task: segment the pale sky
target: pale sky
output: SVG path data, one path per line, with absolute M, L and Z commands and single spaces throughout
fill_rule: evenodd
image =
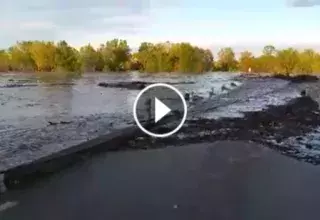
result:
M 141 41 L 148 41 L 155 42 L 168 40 L 173 42 L 180 41 L 187 41 L 196 45 L 213 49 L 224 46 L 231 46 L 239 49 L 260 50 L 265 44 L 271 44 L 281 47 L 295 45 L 299 47 L 314 47 L 320 51 L 320 6 L 320 0 L 194 0 L 85 0 L 0 0 L 0 47 L 5 48 L 19 40 L 65 40 L 73 46 L 79 47 L 90 42 L 95 46 L 114 38 L 126 38 L 131 47 L 137 48 Z

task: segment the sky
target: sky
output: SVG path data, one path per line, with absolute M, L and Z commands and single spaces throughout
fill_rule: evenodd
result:
M 265 44 L 272 44 L 278 47 L 294 46 L 298 47 L 312 47 L 320 51 L 320 0 L 175 0 L 32 0 L 1 0 L 0 15 L 0 48 L 5 48 L 21 40 L 50 40 L 54 41 L 65 40 L 74 47 L 79 47 L 89 43 L 96 47 L 110 39 L 117 38 L 126 39 L 132 48 L 137 48 L 142 41 L 158 42 L 165 41 L 177 42 L 186 41 L 196 45 L 214 50 L 228 45 L 240 51 L 247 49 L 254 52 L 260 50 Z

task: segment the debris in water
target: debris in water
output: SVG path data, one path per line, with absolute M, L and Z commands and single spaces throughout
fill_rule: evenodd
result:
M 188 101 L 190 100 L 190 94 L 188 93 L 187 92 L 184 96 L 185 100 Z
M 57 125 L 58 123 L 59 122 L 48 121 L 49 125 Z
M 233 87 L 236 87 L 238 85 L 236 83 L 232 82 L 229 84 Z
M 70 121 L 61 121 L 60 124 L 70 124 L 72 122 Z
M 73 122 L 71 121 L 48 121 L 49 125 L 53 125 L 64 124 L 69 124 Z

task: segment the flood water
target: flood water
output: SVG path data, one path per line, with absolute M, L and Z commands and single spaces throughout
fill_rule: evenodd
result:
M 115 74 L 99 73 L 88 73 L 77 79 L 61 80 L 50 82 L 40 80 L 33 74 L 0 74 L 0 171 L 38 158 L 107 133 L 116 128 L 124 127 L 133 123 L 132 110 L 133 103 L 139 90 L 132 90 L 117 88 L 106 88 L 97 86 L 99 82 L 113 82 L 139 80 L 140 81 L 173 83 L 182 92 L 191 91 L 205 99 L 209 99 L 209 92 L 213 90 L 215 95 L 201 106 L 195 106 L 190 111 L 189 117 L 205 117 L 209 118 L 230 117 L 241 117 L 244 111 L 258 111 L 270 105 L 282 104 L 295 97 L 299 96 L 299 90 L 294 87 L 289 87 L 287 82 L 280 80 L 257 80 L 248 82 L 237 79 L 238 74 L 230 73 L 211 73 L 200 75 L 161 74 L 145 75 L 134 73 L 121 73 Z M 223 85 L 230 89 L 221 91 Z
M 58 80 L 48 82 L 40 80 L 36 75 L 15 73 L 17 74 L 0 74 L 0 136 L 1 140 L 0 151 L 0 170 L 33 160 L 37 158 L 107 133 L 114 129 L 126 126 L 133 123 L 132 108 L 134 100 L 139 91 L 116 88 L 105 88 L 97 86 L 99 82 L 114 82 L 138 80 L 152 82 L 160 82 L 179 83 L 174 86 L 183 91 L 193 91 L 202 96 L 207 96 L 211 87 L 220 87 L 231 80 L 235 76 L 230 74 L 215 74 L 182 76 L 170 74 L 144 75 L 134 73 L 128 74 L 124 73 L 112 74 L 85 74 L 79 79 Z M 57 124 L 52 127 L 52 123 Z
M 122 118 L 124 121 L 132 119 L 132 106 L 135 98 L 139 91 L 116 88 L 105 88 L 97 86 L 99 82 L 110 82 L 129 81 L 136 80 L 152 82 L 182 83 L 175 86 L 182 91 L 190 90 L 195 92 L 201 96 L 207 96 L 211 87 L 221 87 L 235 76 L 223 74 L 192 76 L 163 75 L 143 76 L 138 76 L 134 74 L 120 74 L 85 74 L 81 79 L 62 80 L 58 80 L 53 83 L 40 81 L 35 75 L 15 74 L 0 75 L 0 108 L 1 112 L 0 119 L 0 131 L 6 130 L 17 127 L 22 128 L 36 128 L 44 126 L 43 122 L 50 119 L 80 117 L 87 117 L 99 114 L 108 117 L 113 117 Z M 4 88 L 9 85 L 19 85 L 10 87 Z M 185 82 L 190 82 L 195 84 L 185 84 Z

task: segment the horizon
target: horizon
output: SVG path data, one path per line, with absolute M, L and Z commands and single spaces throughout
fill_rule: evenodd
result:
M 230 0 L 220 1 L 208 1 L 198 2 L 174 0 L 170 2 L 154 0 L 153 1 L 141 0 L 137 2 L 130 0 L 123 0 L 119 3 L 115 0 L 105 2 L 101 0 L 77 1 L 48 0 L 44 1 L 37 0 L 32 3 L 17 0 L 13 2 L 5 0 L 0 25 L 1 29 L 0 38 L 0 48 L 7 48 L 18 41 L 27 40 L 44 40 L 53 41 L 66 40 L 71 46 L 78 48 L 89 43 L 96 48 L 101 44 L 113 38 L 125 39 L 133 50 L 137 49 L 142 41 L 155 43 L 168 41 L 173 42 L 188 42 L 197 46 L 210 49 L 215 55 L 221 47 L 232 47 L 236 54 L 247 49 L 255 54 L 259 54 L 265 45 L 273 45 L 277 48 L 294 47 L 298 49 L 311 48 L 320 51 L 319 31 L 320 9 L 320 1 L 314 0 L 276 1 L 256 2 L 252 0 L 246 0 L 239 2 L 234 2 Z

